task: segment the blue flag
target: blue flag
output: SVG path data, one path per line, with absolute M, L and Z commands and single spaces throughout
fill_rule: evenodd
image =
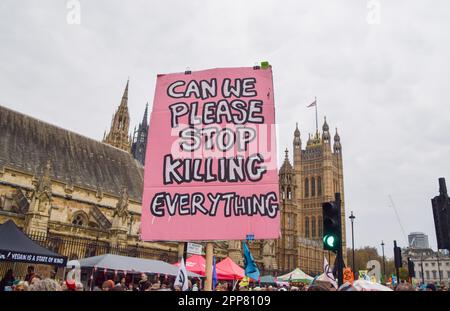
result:
M 258 268 L 250 251 L 246 243 L 244 241 L 243 243 L 244 255 L 244 259 L 245 275 L 257 281 L 259 280 L 260 273 Z
M 213 268 L 212 281 L 213 285 L 212 283 L 212 289 L 214 290 L 216 287 L 218 282 L 216 268 L 216 261 L 214 256 L 213 258 Z

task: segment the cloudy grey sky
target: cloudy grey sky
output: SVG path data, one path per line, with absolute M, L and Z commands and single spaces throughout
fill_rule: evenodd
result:
M 234 1 L 195 1 L 81 0 L 81 24 L 67 24 L 67 1 L 53 0 L 28 1 L 1 0 L 0 5 L 0 104 L 90 137 L 100 139 L 110 124 L 112 114 L 120 102 L 126 80 L 130 76 L 129 107 L 133 126 L 141 119 L 146 102 L 152 103 L 156 74 L 217 67 L 252 66 L 258 61 L 268 60 L 273 65 L 277 120 L 279 127 L 279 157 L 281 162 L 286 145 L 290 150 L 295 122 L 299 122 L 303 142 L 314 128 L 314 110 L 305 108 L 317 95 L 320 119 L 325 115 L 331 128 L 338 126 L 343 146 L 346 206 L 347 213 L 353 210 L 356 216 L 355 234 L 357 246 L 378 246 L 384 239 L 387 254 L 392 256 L 392 242 L 395 238 L 401 246 L 407 244 L 406 238 L 400 229 L 388 197 L 392 195 L 406 233 L 413 231 L 422 231 L 428 234 L 432 245 L 436 245 L 430 198 L 438 193 L 438 177 L 447 177 L 450 184 L 450 115 L 448 108 L 450 69 L 448 58 L 450 54 L 450 4 L 445 0 L 394 0 Z M 347 241 L 350 246 L 350 223 L 347 223 Z M 371 3 L 380 3 L 379 12 Z

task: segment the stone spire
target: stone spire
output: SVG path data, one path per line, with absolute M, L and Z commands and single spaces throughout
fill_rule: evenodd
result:
M 337 128 L 336 129 L 336 133 L 334 137 L 334 152 L 337 153 L 341 153 L 341 149 L 342 149 L 340 141 L 340 137 L 338 133 Z
M 331 138 L 330 136 L 329 129 L 329 125 L 327 124 L 326 117 L 324 117 L 324 123 L 322 127 L 322 131 L 323 131 L 322 135 L 322 139 L 324 143 L 329 144 Z
M 296 128 L 294 132 L 293 149 L 293 163 L 296 170 L 299 170 L 301 167 L 301 157 L 302 149 L 301 151 L 302 146 L 301 135 L 300 131 L 298 127 L 298 123 L 296 123 Z
M 128 134 L 129 130 L 129 122 L 130 120 L 127 103 L 128 103 L 128 94 L 129 80 L 128 80 L 123 94 L 121 102 L 114 116 L 113 117 L 111 127 L 109 132 L 106 136 L 103 142 L 128 152 L 130 151 L 130 142 Z
M 147 141 L 148 127 L 149 129 L 148 118 L 148 103 L 147 103 L 144 114 L 142 122 L 134 132 L 133 135 L 133 140 L 131 150 L 133 157 L 143 165 L 145 164 L 145 160 Z

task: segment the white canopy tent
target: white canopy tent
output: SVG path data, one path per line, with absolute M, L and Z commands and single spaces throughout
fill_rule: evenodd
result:
M 111 254 L 105 254 L 98 256 L 90 257 L 79 260 L 80 266 L 82 268 L 90 268 L 105 269 L 115 271 L 127 271 L 127 273 L 146 273 L 163 274 L 176 276 L 178 271 L 178 267 L 172 265 L 162 261 L 158 260 L 147 259 L 123 256 Z M 202 276 L 188 271 L 188 277 L 196 277 L 200 278 Z
M 277 280 L 281 281 L 294 282 L 303 282 L 310 283 L 314 278 L 308 275 L 300 269 L 298 268 L 289 273 L 278 277 L 277 276 Z

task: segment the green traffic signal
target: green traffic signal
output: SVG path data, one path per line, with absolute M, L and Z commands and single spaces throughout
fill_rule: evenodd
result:
M 329 250 L 335 252 L 339 249 L 340 245 L 341 236 L 340 219 L 340 214 L 339 207 L 336 202 L 326 202 L 322 204 L 323 222 L 323 246 L 324 250 Z
M 337 245 L 337 238 L 335 236 L 331 235 L 325 235 L 323 239 L 324 244 L 329 248 L 334 249 Z

